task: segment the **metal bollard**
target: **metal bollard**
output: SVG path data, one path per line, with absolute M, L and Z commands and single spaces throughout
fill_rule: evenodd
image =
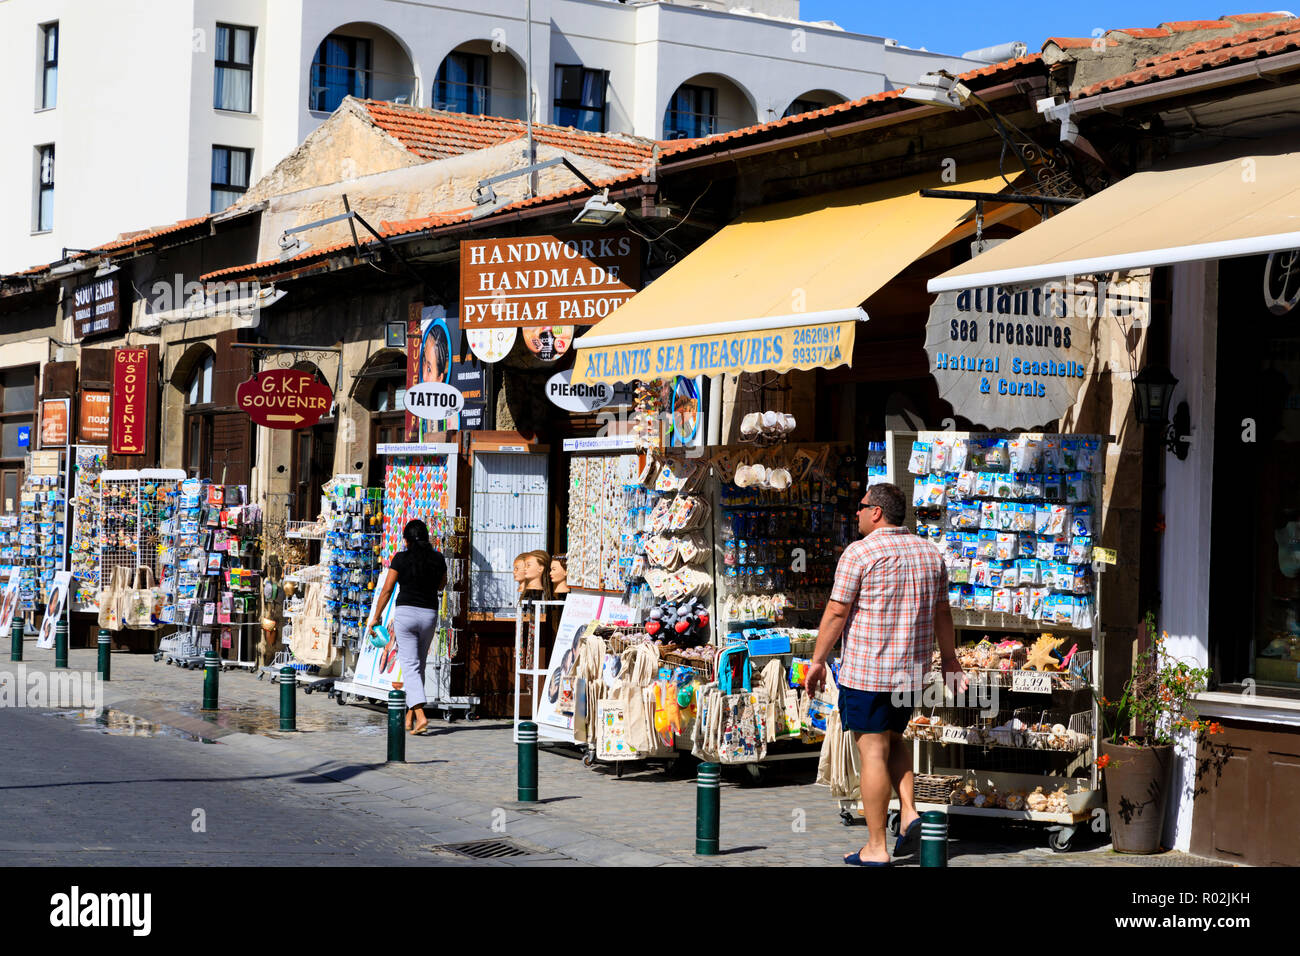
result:
M 280 669 L 280 712 L 279 727 L 281 731 L 296 731 L 296 672 L 291 666 L 285 666 Z
M 406 709 L 406 696 L 403 690 L 393 689 L 388 696 L 388 748 L 387 759 L 391 762 L 405 762 L 405 748 L 404 717 Z
M 519 724 L 517 732 L 517 802 L 538 802 L 538 727 L 535 722 L 525 721 Z
M 939 811 L 925 811 L 921 816 L 920 867 L 947 867 L 948 818 L 946 813 Z
M 215 650 L 207 650 L 204 656 L 204 676 L 202 709 L 214 711 L 218 709 L 220 660 Z
M 55 631 L 55 654 L 54 667 L 59 668 L 68 668 L 68 625 L 66 613 L 57 620 Z
M 22 616 L 16 613 L 12 623 L 11 632 L 11 661 L 21 662 L 23 658 L 24 624 Z
M 111 636 L 108 630 L 101 628 L 98 632 L 97 642 L 98 652 L 98 673 L 103 681 L 111 681 Z
M 717 855 L 719 850 L 720 806 L 720 764 L 706 762 L 699 765 L 697 772 L 697 806 L 696 845 L 695 854 L 700 855 Z

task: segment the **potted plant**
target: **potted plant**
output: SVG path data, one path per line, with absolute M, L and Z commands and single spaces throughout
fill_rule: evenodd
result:
M 1158 853 L 1171 784 L 1175 737 L 1187 731 L 1200 738 L 1222 732 L 1220 725 L 1198 719 L 1191 698 L 1206 688 L 1211 671 L 1175 658 L 1167 649 L 1167 633 L 1156 634 L 1154 614 L 1148 614 L 1149 647 L 1138 655 L 1134 669 L 1118 702 L 1099 699 L 1104 724 L 1096 764 L 1104 771 L 1107 804 L 1114 850 L 1125 853 L 1144 854 Z

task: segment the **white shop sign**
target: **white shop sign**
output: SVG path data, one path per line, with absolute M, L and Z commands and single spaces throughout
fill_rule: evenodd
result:
M 941 397 L 962 417 L 987 428 L 1033 427 L 1058 420 L 1074 402 L 1087 373 L 1092 349 L 1091 325 L 1099 321 L 1143 326 L 1149 315 L 1149 277 L 1146 273 L 1118 278 L 1080 278 L 1025 287 L 992 286 L 941 293 L 931 307 L 925 346 Z
M 553 375 L 548 381 L 546 387 L 547 398 L 556 406 L 567 411 L 582 413 L 594 411 L 608 405 L 614 397 L 614 387 L 608 383 L 571 384 L 572 367 Z
M 453 386 L 441 383 L 428 382 L 416 384 L 407 389 L 405 395 L 405 409 L 416 417 L 432 420 L 445 420 L 460 411 L 464 403 L 463 394 Z

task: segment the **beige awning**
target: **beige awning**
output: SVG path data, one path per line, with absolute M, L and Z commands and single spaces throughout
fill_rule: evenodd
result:
M 960 190 L 996 191 L 1006 187 L 995 162 L 959 168 L 956 182 L 944 183 L 937 173 L 811 196 L 751 209 L 712 237 L 573 343 L 577 350 L 573 384 L 729 373 L 836 367 L 851 361 L 856 323 L 867 318 L 860 305 L 911 263 L 951 240 L 973 204 L 918 195 L 921 188 L 952 186 Z
M 1009 286 L 1070 276 L 1255 254 L 1300 247 L 1300 151 L 1253 155 L 1193 164 L 1183 157 L 1180 165 L 1137 173 L 928 282 L 931 293 L 985 286 Z

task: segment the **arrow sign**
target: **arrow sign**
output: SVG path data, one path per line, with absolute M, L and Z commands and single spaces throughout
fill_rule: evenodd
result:
M 258 373 L 251 379 L 239 384 L 236 390 L 236 406 L 246 412 L 254 422 L 265 427 L 290 430 L 310 427 L 329 412 L 333 398 L 331 388 L 319 381 L 314 373 L 295 369 L 274 369 Z

